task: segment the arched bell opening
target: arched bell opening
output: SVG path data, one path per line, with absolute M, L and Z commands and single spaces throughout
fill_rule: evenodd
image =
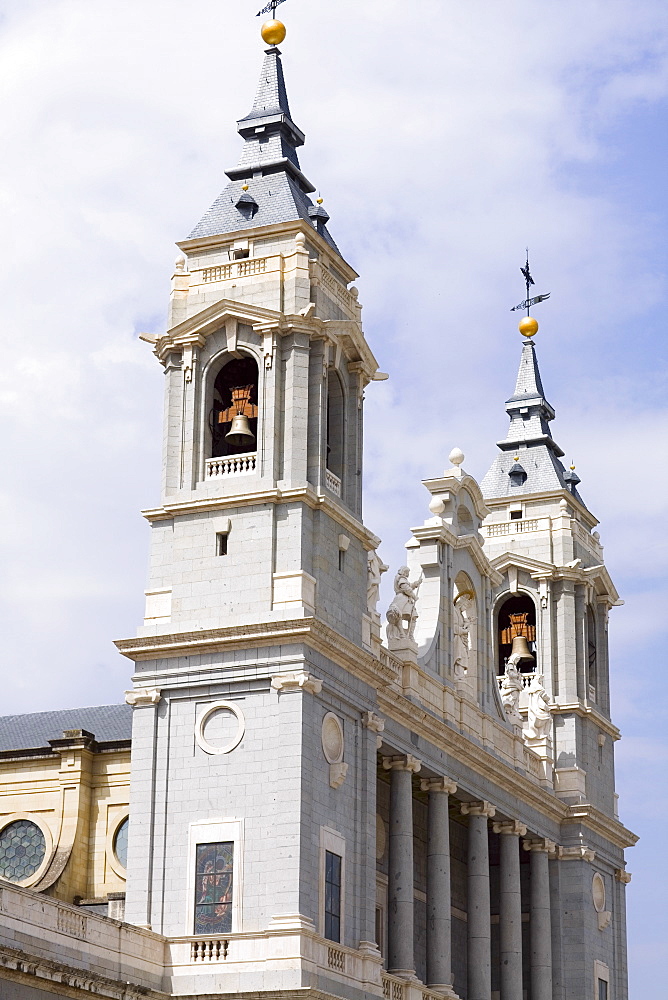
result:
M 343 477 L 344 455 L 344 405 L 345 399 L 342 384 L 338 373 L 331 369 L 328 373 L 326 435 L 326 467 L 340 482 Z
M 530 596 L 521 593 L 509 597 L 500 605 L 497 615 L 497 674 L 504 674 L 508 658 L 513 654 L 517 656 L 516 664 L 520 673 L 533 673 L 536 669 L 536 606 Z
M 258 404 L 258 366 L 253 358 L 246 356 L 229 360 L 220 370 L 214 381 L 212 405 L 209 416 L 209 425 L 212 439 L 211 458 L 255 452 L 257 445 Z

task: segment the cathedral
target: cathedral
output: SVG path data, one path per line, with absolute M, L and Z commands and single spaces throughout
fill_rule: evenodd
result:
M 0 718 L 0 997 L 4 1000 L 52 998 L 294 1000 L 627 1000 L 624 857 L 637 838 L 617 818 L 613 747 L 620 734 L 610 716 L 607 626 L 609 609 L 621 603 L 605 565 L 597 524 L 549 428 L 555 414 L 543 386 L 533 339 L 539 324 L 528 314 L 520 323 L 518 378 L 504 405 L 510 422 L 481 484 L 464 470 L 465 455 L 454 447 L 447 469 L 424 481 L 424 522 L 410 529 L 403 566 L 384 565 L 375 533 L 362 522 L 363 395 L 384 378 L 363 333 L 355 273 L 330 233 L 328 214 L 299 161 L 305 135 L 292 119 L 279 51 L 286 29 L 274 19 L 261 29 L 266 49 L 253 109 L 238 122 L 242 152 L 220 195 L 178 248 L 166 332 L 142 336 L 166 376 L 160 505 L 142 512 L 152 528 L 145 616 L 136 636 L 115 643 L 132 665 L 132 685 L 123 704 Z M 394 587 L 380 608 L 380 579 L 387 571 Z

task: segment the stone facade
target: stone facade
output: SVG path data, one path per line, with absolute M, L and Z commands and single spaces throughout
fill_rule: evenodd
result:
M 29 752 L 10 754 L 2 821 L 53 813 L 52 834 L 37 882 L 1 887 L 0 979 L 10 998 L 99 995 L 113 997 L 308 996 L 397 1000 L 573 1000 L 626 999 L 624 849 L 636 841 L 616 817 L 607 646 L 607 613 L 619 600 L 603 561 L 595 521 L 560 463 L 532 344 L 523 346 L 518 385 L 508 405 L 512 430 L 481 490 L 455 448 L 447 471 L 426 481 L 428 517 L 412 531 L 389 610 L 386 643 L 376 605 L 382 562 L 376 554 L 379 540 L 361 521 L 363 389 L 383 376 L 364 338 L 353 270 L 339 254 L 296 158 L 303 136 L 291 120 L 277 49 L 268 50 L 253 113 L 238 124 L 247 145 L 227 188 L 181 248 L 173 277 L 169 329 L 150 341 L 165 373 L 164 475 L 160 506 L 145 512 L 152 531 L 145 618 L 136 636 L 116 643 L 133 664 L 131 766 L 123 747 L 96 756 L 93 735 L 84 731 L 52 741 L 32 777 Z M 114 851 L 107 838 L 129 800 L 128 870 L 106 870 Z M 73 803 L 57 807 L 58 789 L 66 787 Z M 109 898 L 105 916 L 84 908 Z M 124 921 L 114 899 L 125 888 Z M 11 780 L 26 793 L 9 800 Z

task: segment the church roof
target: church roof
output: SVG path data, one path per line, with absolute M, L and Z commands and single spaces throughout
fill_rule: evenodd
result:
M 49 740 L 62 738 L 64 730 L 83 729 L 93 734 L 98 742 L 130 741 L 131 737 L 132 719 L 132 708 L 126 704 L 80 708 L 0 717 L 0 752 L 41 748 L 49 748 Z
M 523 342 L 522 353 L 513 395 L 506 402 L 506 409 L 511 419 L 506 439 L 497 443 L 500 452 L 480 485 L 485 499 L 566 489 L 584 504 L 576 489 L 579 478 L 567 473 L 560 459 L 565 454 L 553 439 L 549 425 L 555 416 L 555 411 L 546 399 L 533 342 L 527 340 Z
M 279 49 L 273 45 L 266 52 L 255 99 L 250 113 L 237 122 L 237 128 L 244 141 L 238 165 L 225 173 L 230 181 L 189 235 L 189 239 L 219 235 L 291 221 L 305 220 L 337 251 L 336 245 L 326 227 L 327 213 L 308 196 L 316 190 L 301 171 L 297 150 L 304 142 L 305 136 L 292 120 Z

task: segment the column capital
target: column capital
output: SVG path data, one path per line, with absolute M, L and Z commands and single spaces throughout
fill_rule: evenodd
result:
M 382 759 L 383 768 L 389 771 L 393 770 L 406 771 L 413 773 L 417 773 L 421 770 L 422 762 L 417 758 L 409 753 L 405 755 L 384 756 Z
M 157 688 L 136 688 L 126 691 L 124 694 L 125 700 L 127 704 L 133 707 L 142 706 L 153 704 L 157 704 L 161 699 L 161 691 Z
M 614 875 L 616 880 L 620 882 L 625 885 L 630 883 L 632 878 L 632 874 L 623 869 L 616 869 Z
M 493 818 L 496 812 L 496 807 L 484 800 L 476 800 L 468 802 L 460 802 L 459 804 L 462 815 L 480 816 L 484 816 L 488 818 Z
M 596 852 L 589 848 L 583 845 L 563 847 L 562 846 L 556 847 L 558 859 L 563 861 L 578 860 L 585 860 L 589 862 L 593 862 L 596 856 Z
M 543 838 L 534 836 L 523 839 L 523 847 L 525 851 L 532 852 L 544 853 L 552 855 L 557 853 L 557 848 L 555 843 L 547 838 Z
M 302 690 L 314 694 L 321 693 L 323 681 L 304 670 L 290 673 L 273 675 L 271 679 L 271 687 L 280 692 L 298 691 Z
M 498 821 L 493 823 L 493 832 L 499 834 L 521 836 L 523 837 L 527 832 L 527 828 L 526 825 L 516 820 L 507 820 L 505 821 Z
M 372 711 L 366 711 L 362 713 L 362 723 L 364 727 L 376 733 L 380 733 L 384 731 L 385 725 L 385 721 L 378 715 Z
M 440 792 L 452 794 L 457 790 L 457 783 L 446 777 L 435 777 L 431 778 L 421 778 L 420 787 L 422 791 L 431 792 Z

